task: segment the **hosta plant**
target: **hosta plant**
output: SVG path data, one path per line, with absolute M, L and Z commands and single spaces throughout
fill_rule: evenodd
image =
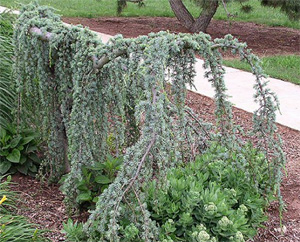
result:
M 23 174 L 28 175 L 34 175 L 37 173 L 40 160 L 36 153 L 38 150 L 38 134 L 31 130 L 32 129 L 23 130 L 19 132 L 17 130 L 14 126 L 9 126 L 6 128 L 0 128 L 0 175 L 3 175 L 7 173 L 14 173 L 17 171 Z

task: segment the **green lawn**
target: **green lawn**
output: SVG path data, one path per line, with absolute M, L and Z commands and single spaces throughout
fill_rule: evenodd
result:
M 61 11 L 59 13 L 64 16 L 75 17 L 86 17 L 109 16 L 116 16 L 116 0 L 39 0 L 39 3 L 43 5 L 49 5 Z M 246 4 L 250 4 L 255 10 L 247 14 L 239 11 L 241 5 L 238 3 L 234 3 L 228 4 L 228 9 L 230 13 L 237 14 L 237 17 L 233 18 L 234 21 L 244 21 L 270 25 L 271 26 L 283 26 L 300 29 L 300 21 L 296 22 L 291 22 L 285 14 L 281 13 L 279 9 L 270 8 L 261 6 L 258 0 L 251 0 Z M 174 15 L 169 5 L 168 0 L 145 0 L 146 7 L 138 8 L 136 4 L 129 3 L 127 8 L 123 12 L 122 16 L 164 16 L 169 17 Z M 18 7 L 18 3 L 28 3 L 33 0 L 1 0 L 0 6 L 1 5 L 8 7 Z M 185 0 L 185 4 L 195 17 L 199 14 L 200 10 L 193 4 L 191 0 Z M 227 17 L 223 7 L 220 6 L 216 15 L 215 14 L 215 19 L 227 19 Z
M 262 66 L 266 74 L 267 74 L 271 77 L 276 78 L 294 83 L 300 85 L 300 56 L 296 55 L 291 55 L 287 56 L 273 56 L 260 58 L 262 59 Z M 247 64 L 238 60 L 224 60 L 224 65 L 231 67 L 248 71 L 250 71 L 250 66 Z

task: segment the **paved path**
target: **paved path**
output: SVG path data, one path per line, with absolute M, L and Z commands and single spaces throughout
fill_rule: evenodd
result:
M 269 78 L 269 88 L 276 93 L 279 99 L 281 114 L 277 113 L 277 122 L 281 124 L 300 131 L 300 86 L 287 82 L 272 78 Z M 255 77 L 251 73 L 232 68 L 226 67 L 225 81 L 228 89 L 228 94 L 231 96 L 230 101 L 237 107 L 249 112 L 253 112 L 257 107 L 253 100 L 254 89 L 253 88 Z M 197 58 L 196 67 L 197 74 L 195 80 L 195 85 L 197 89 L 193 91 L 212 98 L 214 97 L 214 92 L 210 84 L 204 76 L 203 61 Z M 107 42 L 112 36 L 96 32 L 103 42 Z M 0 7 L 0 12 L 5 10 L 7 8 Z
M 0 6 L 0 13 L 7 11 L 10 11 L 15 14 L 19 14 L 19 11 L 13 10 L 11 10 L 5 7 Z

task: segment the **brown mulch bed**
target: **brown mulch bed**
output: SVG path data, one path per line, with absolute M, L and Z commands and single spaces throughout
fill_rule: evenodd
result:
M 233 22 L 212 20 L 206 32 L 214 38 L 221 38 L 227 34 L 231 34 L 243 42 L 247 42 L 249 48 L 253 49 L 254 53 L 260 56 L 281 54 L 296 54 L 300 55 L 300 30 L 281 27 L 269 27 L 253 23 L 241 22 Z M 175 33 L 181 32 L 188 33 L 188 31 L 180 24 L 176 18 L 160 17 L 147 17 L 129 18 L 112 17 L 108 18 L 63 18 L 63 21 L 72 24 L 79 24 L 86 26 L 95 31 L 112 35 L 121 34 L 125 37 L 136 37 L 140 35 L 146 35 L 151 32 L 168 31 Z
M 278 131 L 281 135 L 284 142 L 284 148 L 287 155 L 287 176 L 283 178 L 282 189 L 282 193 L 286 206 L 286 211 L 283 215 L 283 223 L 286 227 L 286 231 L 283 235 L 278 231 L 279 226 L 279 218 L 276 203 L 271 205 L 268 212 L 269 217 L 269 221 L 265 224 L 266 228 L 260 230 L 255 242 L 272 241 L 293 242 L 300 241 L 300 132 L 278 124 Z M 64 236 L 59 232 L 62 228 L 62 222 L 67 220 L 67 216 L 63 202 L 63 197 L 57 185 L 50 186 L 40 183 L 32 178 L 19 175 L 14 175 L 13 180 L 17 183 L 13 189 L 20 192 L 22 200 L 20 202 L 19 213 L 29 217 L 30 221 L 39 224 L 42 228 L 46 228 L 52 230 L 48 235 L 52 241 L 64 241 Z M 222 37 L 229 32 L 242 41 L 247 41 L 248 45 L 257 55 L 292 54 L 300 54 L 300 31 L 286 28 L 268 27 L 251 23 L 230 23 L 223 21 L 213 21 L 209 27 L 208 32 L 213 38 Z M 64 18 L 65 22 L 88 26 L 93 30 L 113 35 L 121 33 L 126 37 L 135 37 L 139 35 L 162 30 L 168 30 L 172 32 L 188 32 L 173 18 L 117 18 L 99 18 L 95 19 L 75 18 Z M 214 121 L 214 105 L 212 99 L 193 92 L 188 92 L 187 104 L 197 112 L 201 117 L 207 121 Z M 234 108 L 234 121 L 248 130 L 251 126 L 252 114 L 244 111 L 240 109 Z

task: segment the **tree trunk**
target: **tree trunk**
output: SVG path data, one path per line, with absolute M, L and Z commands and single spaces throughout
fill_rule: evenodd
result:
M 206 32 L 207 28 L 219 5 L 218 0 L 209 0 L 205 5 L 200 15 L 197 19 L 194 19 L 183 3 L 182 0 L 169 0 L 172 9 L 175 15 L 182 25 L 190 31 L 193 32 Z

